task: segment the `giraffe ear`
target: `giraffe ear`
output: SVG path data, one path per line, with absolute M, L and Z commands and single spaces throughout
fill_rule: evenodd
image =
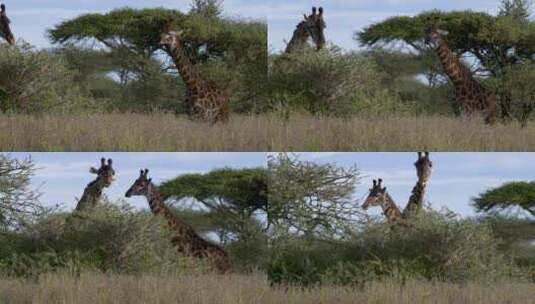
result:
M 381 190 L 384 192 L 386 192 L 387 188 L 388 187 L 385 187 Z
M 93 174 L 97 174 L 98 172 L 99 171 L 95 168 L 94 167 L 90 167 L 89 172 Z

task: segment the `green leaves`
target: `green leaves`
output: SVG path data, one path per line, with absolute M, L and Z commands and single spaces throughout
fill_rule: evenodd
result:
M 249 169 L 223 169 L 215 170 L 205 174 L 187 174 L 163 183 L 160 187 L 161 192 L 167 200 L 181 201 L 192 197 L 204 207 L 202 210 L 204 215 L 209 217 L 215 225 L 221 228 L 220 235 L 223 240 L 233 237 L 242 240 L 258 239 L 262 229 L 260 222 L 265 220 L 267 209 L 267 173 L 265 168 L 253 168 Z
M 480 32 L 492 25 L 496 22 L 496 17 L 481 12 L 465 11 L 444 12 L 436 10 L 422 13 L 414 17 L 409 17 L 403 16 L 390 18 L 385 21 L 372 25 L 366 28 L 361 32 L 357 33 L 355 37 L 362 45 L 369 46 L 373 46 L 398 41 L 404 42 L 418 50 L 422 50 L 426 47 L 423 43 L 425 29 L 431 25 L 435 25 L 441 29 L 450 32 L 446 38 L 451 48 L 456 49 L 462 49 L 466 50 L 470 49 L 469 44 L 476 45 L 482 44 L 477 38 Z
M 535 216 L 535 182 L 510 182 L 512 183 L 507 183 L 499 187 L 491 189 L 481 194 L 472 200 L 474 201 L 474 206 L 478 212 L 487 212 L 508 209 L 517 206 Z
M 144 9 L 120 8 L 105 14 L 87 14 L 62 23 L 48 31 L 49 37 L 52 42 L 62 44 L 69 42 L 77 42 L 89 40 L 96 40 L 111 48 L 126 48 L 134 52 L 150 56 L 160 48 L 160 35 L 169 23 L 174 30 L 184 29 L 184 39 L 196 54 L 198 46 L 206 45 L 208 53 L 212 53 L 218 56 L 222 56 L 224 52 L 232 51 L 241 54 L 252 47 L 259 47 L 266 46 L 267 27 L 264 23 L 252 21 L 238 21 L 212 17 L 208 18 L 201 14 L 191 14 L 187 15 L 177 10 L 166 9 L 162 8 Z
M 435 25 L 449 33 L 445 38 L 450 48 L 456 53 L 460 55 L 468 52 L 474 55 L 486 69 L 496 74 L 498 70 L 511 63 L 518 57 L 530 60 L 535 52 L 535 44 L 533 44 L 535 33 L 534 22 L 519 22 L 510 16 L 506 15 L 496 17 L 483 12 L 463 11 L 444 12 L 440 11 L 427 11 L 413 17 L 393 17 L 379 23 L 370 26 L 355 35 L 355 39 L 364 46 L 373 47 L 383 47 L 387 48 L 389 43 L 396 42 L 402 42 L 420 52 L 428 49 L 424 42 L 424 30 L 431 25 Z
M 105 14 L 87 14 L 62 23 L 48 31 L 49 39 L 54 43 L 78 42 L 90 39 L 94 39 L 111 48 L 126 47 L 141 51 L 149 49 L 153 51 L 158 48 L 160 34 L 167 23 L 171 23 L 175 25 L 180 25 L 183 21 L 184 15 L 179 11 L 160 8 L 156 9 L 145 9 L 139 10 L 128 8 L 114 10 Z

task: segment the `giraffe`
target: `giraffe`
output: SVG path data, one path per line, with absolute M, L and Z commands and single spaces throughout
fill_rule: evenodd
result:
M 126 193 L 125 197 L 129 198 L 133 196 L 143 196 L 147 199 L 151 212 L 156 216 L 160 215 L 164 217 L 170 230 L 175 234 L 171 241 L 177 248 L 178 253 L 197 258 L 207 258 L 214 266 L 218 272 L 223 273 L 230 271 L 230 262 L 229 257 L 226 251 L 220 247 L 205 240 L 199 236 L 193 228 L 174 215 L 172 211 L 164 204 L 162 196 L 157 186 L 154 185 L 148 175 L 148 169 L 141 170 L 138 178 Z
M 324 12 L 322 7 L 319 8 L 319 13 L 316 7 L 312 7 L 312 15 L 304 15 L 304 20 L 297 25 L 292 37 L 286 48 L 285 53 L 289 54 L 294 53 L 301 49 L 303 45 L 305 45 L 309 37 L 311 37 L 315 44 L 317 50 L 321 50 L 325 44 L 325 40 L 324 29 L 326 28 L 326 24 L 323 17 Z
M 112 163 L 112 159 L 108 159 L 106 164 L 106 159 L 102 157 L 100 168 L 98 169 L 91 167 L 89 172 L 97 175 L 96 179 L 89 183 L 85 188 L 82 196 L 80 200 L 79 200 L 75 209 L 75 213 L 85 211 L 89 211 L 96 207 L 101 197 L 104 188 L 106 188 L 110 186 L 114 179 L 115 173 Z
M 413 215 L 417 214 L 421 209 L 423 205 L 423 200 L 425 195 L 425 191 L 432 171 L 432 162 L 429 156 L 429 152 L 421 153 L 423 152 L 418 152 L 418 160 L 414 164 L 416 168 L 418 178 L 416 183 L 412 190 L 411 195 L 407 204 L 402 214 L 403 218 L 408 218 Z
M 497 110 L 497 99 L 494 93 L 484 88 L 473 76 L 471 72 L 450 49 L 443 36 L 448 33 L 439 29 L 434 25 L 426 29 L 425 34 L 425 43 L 433 48 L 437 53 L 445 72 L 454 86 L 456 103 L 460 106 L 462 115 L 471 116 L 478 112 L 482 113 L 485 117 L 486 124 L 493 124 L 496 122 Z
M 192 62 L 183 47 L 182 31 L 177 32 L 168 30 L 169 26 L 166 29 L 161 35 L 161 39 L 160 43 L 163 47 L 164 51 L 172 58 L 176 67 L 186 86 L 186 91 L 185 104 L 189 115 L 198 119 L 209 122 L 213 124 L 219 122 L 226 123 L 229 118 L 229 98 L 225 92 L 217 87 L 217 85 L 213 82 L 202 78 L 198 69 Z
M 6 11 L 6 7 L 4 4 L 0 4 L 0 33 L 7 42 L 11 45 L 15 45 L 15 39 L 12 32 L 10 28 L 10 20 L 7 16 Z
M 366 210 L 370 207 L 381 206 L 388 223 L 393 225 L 394 224 L 406 225 L 405 221 L 400 210 L 392 198 L 388 193 L 386 187 L 382 187 L 382 178 L 377 180 L 373 180 L 373 185 L 370 191 L 368 196 L 362 206 L 363 209 Z

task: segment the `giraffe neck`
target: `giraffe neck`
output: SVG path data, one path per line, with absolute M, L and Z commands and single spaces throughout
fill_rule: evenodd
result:
M 399 209 L 393 200 L 391 196 L 387 193 L 385 195 L 385 200 L 384 200 L 382 205 L 381 206 L 383 210 L 383 212 L 387 219 L 389 223 L 394 223 L 401 219 L 401 213 Z
M 161 195 L 158 188 L 153 184 L 151 183 L 150 187 L 151 191 L 146 195 L 151 212 L 155 215 L 160 215 L 164 217 L 167 222 L 168 228 L 175 232 L 174 237 L 182 239 L 186 241 L 188 236 L 191 237 L 198 237 L 193 228 L 188 225 L 173 214 L 173 213 L 164 203 Z
M 183 48 L 177 47 L 172 45 L 167 47 L 167 51 L 173 60 L 178 71 L 187 88 L 190 93 L 195 93 L 203 83 L 203 81 L 197 69 Z
M 418 180 L 412 190 L 411 195 L 407 204 L 403 212 L 403 217 L 408 218 L 412 214 L 416 214 L 422 207 L 426 189 L 427 185 L 427 180 Z
M 304 45 L 309 37 L 309 35 L 306 29 L 304 22 L 301 22 L 294 31 L 293 35 L 286 48 L 285 53 L 290 54 L 288 53 L 292 53 L 297 50 L 300 46 Z
M 101 198 L 103 190 L 105 187 L 104 183 L 99 177 L 86 186 L 84 190 L 83 194 L 78 203 L 75 210 L 78 211 L 86 211 L 96 207 Z
M 440 60 L 443 66 L 445 72 L 455 86 L 464 85 L 466 81 L 473 81 L 470 71 L 462 64 L 457 56 L 452 52 L 444 39 L 440 39 L 438 45 L 437 52 Z
M 156 186 L 151 183 L 149 192 L 146 196 L 151 212 L 155 215 L 161 215 L 166 219 L 168 227 L 173 233 L 172 242 L 177 248 L 180 253 L 199 258 L 209 258 L 217 270 L 222 273 L 229 271 L 230 267 L 230 261 L 227 252 L 218 246 L 210 243 L 199 236 L 192 227 L 187 224 L 174 215 L 170 209 L 164 204 L 162 196 Z

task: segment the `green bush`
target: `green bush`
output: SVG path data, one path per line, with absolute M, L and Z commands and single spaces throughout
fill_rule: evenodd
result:
M 91 106 L 91 99 L 84 95 L 74 81 L 74 73 L 67 68 L 65 61 L 62 57 L 51 53 L 45 50 L 36 50 L 27 44 L 12 46 L 0 44 L 0 87 L 4 92 L 4 97 L 0 99 L 0 112 L 23 112 L 27 113 L 46 112 L 67 112 Z
M 270 103 L 274 106 L 282 105 L 294 109 L 303 109 L 315 114 L 331 114 L 341 116 L 362 112 L 374 113 L 399 112 L 410 110 L 410 105 L 403 103 L 382 84 L 385 76 L 379 72 L 374 62 L 365 56 L 355 53 L 344 53 L 336 49 L 332 49 L 320 52 L 312 51 L 296 54 L 271 55 L 269 62 Z
M 383 223 L 372 223 L 358 229 L 350 240 L 307 240 L 296 238 L 288 238 L 280 243 L 275 242 L 272 259 L 268 269 L 270 280 L 275 283 L 289 283 L 303 285 L 322 283 L 331 283 L 362 286 L 366 282 L 388 277 L 403 280 L 410 278 L 459 282 L 471 280 L 495 280 L 507 277 L 525 278 L 525 274 L 515 266 L 511 257 L 499 250 L 499 240 L 495 238 L 489 225 L 470 219 L 461 219 L 451 214 L 444 214 L 428 211 L 415 219 L 411 228 L 398 227 L 393 229 Z
M 162 218 L 143 213 L 136 212 L 125 204 L 117 205 L 107 203 L 92 212 L 74 217 L 68 214 L 54 214 L 42 219 L 38 222 L 22 231 L 0 235 L 0 272 L 10 275 L 23 276 L 37 276 L 42 273 L 64 270 L 80 270 L 84 269 L 127 273 L 175 271 L 185 271 L 186 260 L 179 257 L 175 249 L 170 242 L 170 235 Z
M 177 249 L 171 243 L 172 236 L 163 217 L 155 217 L 150 213 L 137 211 L 122 201 L 114 204 L 106 202 L 89 213 L 66 214 L 54 213 L 45 216 L 20 231 L 12 232 L 0 232 L 0 274 L 11 276 L 37 278 L 43 273 L 65 271 L 75 275 L 85 270 L 107 272 L 132 274 L 147 273 L 198 273 L 212 270 L 207 261 L 185 257 L 177 253 Z M 264 236 L 258 235 L 247 239 L 230 242 L 226 246 L 231 258 L 234 269 L 238 271 L 252 271 L 264 268 L 268 257 L 267 242 Z M 180 211 L 176 211 L 187 222 L 191 221 Z M 200 220 L 196 220 L 194 228 L 203 231 L 198 226 Z

